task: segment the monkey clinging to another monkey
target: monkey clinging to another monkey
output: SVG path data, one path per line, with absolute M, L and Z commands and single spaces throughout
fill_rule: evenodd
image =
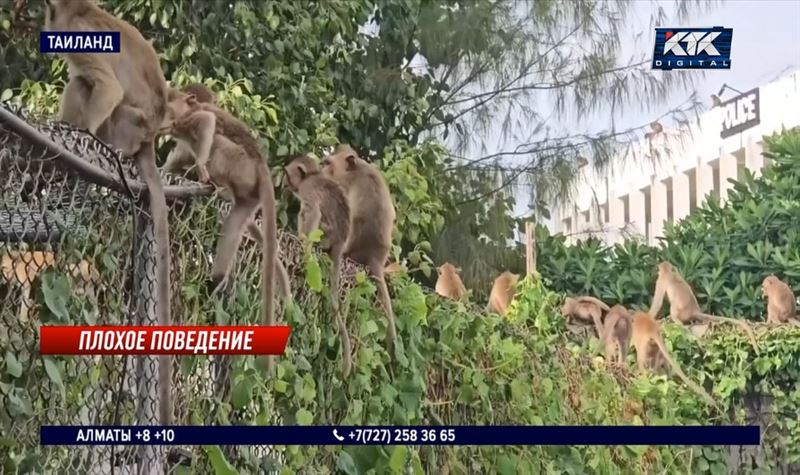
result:
M 292 193 L 301 201 L 301 208 L 297 218 L 297 232 L 299 236 L 306 237 L 317 228 L 324 233 L 319 247 L 328 252 L 332 260 L 330 291 L 336 312 L 336 320 L 340 335 L 343 357 L 343 375 L 345 379 L 349 374 L 352 366 L 351 345 L 344 319 L 340 312 L 339 297 L 339 286 L 341 261 L 350 229 L 350 207 L 343 189 L 335 182 L 323 174 L 315 161 L 304 154 L 294 158 L 285 169 L 288 185 Z
M 389 189 L 380 171 L 373 165 L 360 158 L 349 145 L 341 144 L 334 149 L 333 153 L 325 158 L 322 163 L 323 174 L 344 188 L 350 210 L 350 228 L 343 255 L 362 265 L 366 266 L 377 285 L 379 298 L 387 316 L 387 343 L 390 348 L 396 339 L 396 327 L 389 294 L 384 275 L 384 268 L 391 250 L 392 234 L 395 218 L 395 210 Z
M 162 131 L 170 134 L 177 140 L 183 143 L 182 147 L 194 156 L 201 180 L 208 180 L 225 189 L 234 202 L 232 208 L 224 223 L 222 235 L 218 242 L 211 273 L 211 284 L 215 289 L 226 280 L 246 225 L 253 220 L 260 207 L 263 213 L 262 224 L 263 253 L 262 268 L 262 318 L 265 325 L 274 325 L 274 276 L 277 264 L 277 233 L 274 192 L 270 170 L 262 156 L 256 140 L 246 125 L 229 113 L 209 103 L 199 103 L 193 95 L 171 89 L 167 113 L 162 124 Z M 272 358 L 268 358 L 268 371 L 272 366 Z

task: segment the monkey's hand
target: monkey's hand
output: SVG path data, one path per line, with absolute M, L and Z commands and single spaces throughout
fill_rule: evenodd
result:
M 210 180 L 210 176 L 208 171 L 206 167 L 202 166 L 198 166 L 198 178 L 201 183 L 208 183 Z

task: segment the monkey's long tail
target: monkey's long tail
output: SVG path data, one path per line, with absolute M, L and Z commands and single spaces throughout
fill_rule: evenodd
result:
M 157 312 L 160 325 L 168 325 L 172 324 L 171 315 L 171 254 L 169 234 L 168 211 L 162 182 L 156 166 L 155 142 L 151 141 L 142 145 L 135 157 L 136 166 L 148 189 L 151 217 L 153 221 L 153 230 L 156 253 L 156 276 L 157 280 L 156 291 Z M 171 377 L 172 362 L 170 357 L 161 355 L 159 359 L 160 420 L 162 425 L 170 425 L 172 420 L 172 410 Z
M 271 172 L 265 164 L 262 169 L 262 176 L 260 180 L 260 192 L 262 203 L 262 221 L 263 247 L 262 270 L 262 320 L 264 325 L 274 325 L 275 321 L 274 308 L 274 289 L 276 265 L 277 230 L 274 188 L 273 188 Z M 273 357 L 269 356 L 267 360 L 267 370 L 271 373 L 274 364 Z
M 610 307 L 602 301 L 594 297 L 590 296 L 579 296 L 574 298 L 575 300 L 585 302 L 592 303 L 596 305 L 605 311 L 609 311 Z
M 714 321 L 726 321 L 737 325 L 744 330 L 748 335 L 754 348 L 758 351 L 759 347 L 757 343 L 753 329 L 744 321 L 739 319 L 735 319 L 731 318 L 718 316 L 702 313 L 699 313 L 694 316 L 699 317 L 703 319 Z
M 691 380 L 681 369 L 669 354 L 661 338 L 653 338 L 654 343 L 655 342 L 664 358 L 668 361 L 673 370 L 686 385 L 699 396 L 713 406 L 718 407 L 716 401 L 700 386 Z
M 600 315 L 597 313 L 593 313 L 592 317 L 597 331 L 598 337 L 601 341 L 604 341 L 604 330 Z M 610 332 L 613 332 L 613 329 L 609 329 Z

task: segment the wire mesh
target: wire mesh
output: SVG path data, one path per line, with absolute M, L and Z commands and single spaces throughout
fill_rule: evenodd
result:
M 158 357 L 83 356 L 45 357 L 38 356 L 38 327 L 42 324 L 156 324 L 153 237 L 145 191 L 133 163 L 86 132 L 35 117 L 6 103 L 0 106 L 0 332 L 0 354 L 7 369 L 0 377 L 0 424 L 9 438 L 8 461 L 0 454 L 0 474 L 6 465 L 40 473 L 175 473 L 179 465 L 190 465 L 194 473 L 210 473 L 212 469 L 197 447 L 131 446 L 39 447 L 38 432 L 39 425 L 158 424 Z M 172 258 L 172 316 L 175 324 L 247 324 L 259 322 L 260 247 L 251 239 L 245 239 L 232 267 L 227 291 L 212 299 L 207 295 L 206 282 L 221 222 L 231 205 L 205 187 L 176 175 L 162 175 L 168 199 Z M 258 419 L 265 423 L 281 423 L 267 396 L 226 412 L 220 409 L 230 406 L 231 385 L 253 361 L 253 357 L 201 356 L 173 357 L 172 388 L 175 424 L 223 424 Z M 319 297 L 304 289 L 305 248 L 295 236 L 279 231 L 279 257 L 290 276 L 294 305 L 315 306 Z M 267 446 L 229 447 L 222 449 L 231 465 L 266 473 L 279 468 L 281 457 Z M 342 264 L 339 295 L 342 299 L 355 284 L 359 266 L 349 261 Z

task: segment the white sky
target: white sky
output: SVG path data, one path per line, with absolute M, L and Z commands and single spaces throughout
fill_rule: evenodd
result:
M 769 82 L 795 69 L 800 68 L 800 0 L 727 0 L 722 4 L 682 22 L 660 25 L 664 27 L 705 27 L 720 26 L 733 28 L 733 35 L 730 70 L 707 71 L 695 84 L 699 99 L 710 105 L 710 95 L 718 92 L 723 82 L 743 92 Z M 620 58 L 624 59 L 645 54 L 652 59 L 654 31 L 649 30 L 649 20 L 656 7 L 650 2 L 637 2 L 629 25 L 623 37 Z M 620 130 L 646 123 L 665 112 L 683 103 L 691 94 L 693 90 L 676 90 L 659 110 L 644 112 L 637 109 L 630 109 L 616 120 L 616 128 Z M 583 124 L 578 124 L 572 119 L 569 123 L 572 132 L 596 132 L 609 129 L 610 111 L 606 110 L 584 119 Z M 515 215 L 527 214 L 527 203 L 526 188 L 521 188 Z M 675 3 L 671 0 L 657 2 L 670 14 Z M 663 71 L 658 74 L 701 74 L 693 71 Z M 501 146 L 503 150 L 513 149 L 516 143 L 512 139 Z M 737 94 L 729 90 L 722 95 L 723 100 Z M 637 32 L 645 32 L 639 41 L 633 41 Z

